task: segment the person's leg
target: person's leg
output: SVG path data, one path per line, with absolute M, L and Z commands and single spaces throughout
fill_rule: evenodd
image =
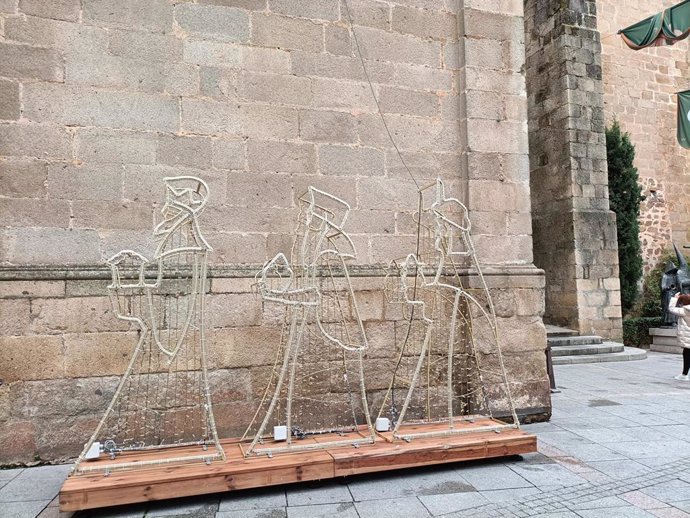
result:
M 683 347 L 682 353 L 683 359 L 683 369 L 681 374 L 674 376 L 674 379 L 684 381 L 690 381 L 690 377 L 687 375 L 690 370 L 690 348 Z

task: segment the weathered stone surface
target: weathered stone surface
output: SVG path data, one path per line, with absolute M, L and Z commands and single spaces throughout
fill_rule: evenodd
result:
M 273 365 L 275 358 L 275 349 L 280 341 L 280 329 L 271 329 L 263 327 L 233 328 L 218 330 L 208 333 L 209 345 L 209 364 L 211 368 L 231 368 Z
M 0 429 L 0 441 L 4 446 L 0 454 L 0 464 L 6 464 L 23 463 L 34 459 L 34 455 L 36 451 L 35 434 L 35 424 L 31 421 L 22 421 L 9 422 Z
M 9 232 L 8 261 L 15 264 L 63 264 L 70 263 L 76 257 L 80 257 L 82 261 L 94 263 L 102 260 L 98 233 L 93 230 L 72 230 L 52 228 L 27 229 L 19 228 Z
M 313 84 L 314 99 L 313 103 L 315 107 L 320 108 L 365 111 L 372 112 L 376 111 L 376 103 L 370 88 L 366 83 L 351 83 L 340 80 L 322 79 L 314 79 Z M 333 94 L 337 91 L 338 95 Z
M 290 105 L 303 106 L 309 106 L 312 101 L 311 81 L 307 78 L 302 78 L 289 75 L 263 74 L 246 72 L 240 75 L 238 94 L 241 99 Z
M 111 31 L 108 50 L 111 54 L 148 62 L 160 62 L 167 63 L 179 61 L 182 55 L 182 41 L 176 36 L 142 32 L 122 31 Z
M 70 378 L 81 378 L 103 376 L 122 375 L 126 369 L 137 344 L 138 336 L 136 332 L 126 333 L 93 332 L 84 334 L 64 334 L 65 350 L 64 354 L 65 370 L 65 375 Z M 70 330 L 76 330 L 76 328 L 70 326 Z M 114 320 L 114 315 L 110 315 Z
M 250 10 L 262 11 L 266 9 L 267 5 L 267 0 L 199 0 L 198 4 L 217 5 L 231 7 L 235 7 Z
M 242 127 L 242 117 L 240 109 L 237 105 L 224 102 L 219 102 L 203 99 L 183 99 L 181 106 L 182 111 L 181 124 L 183 130 L 195 133 L 212 135 L 217 134 L 240 134 Z
M 73 229 L 97 229 L 101 230 L 112 229 L 123 229 L 148 231 L 149 233 L 154 221 L 153 210 L 150 204 L 145 202 L 120 201 L 114 202 L 102 201 L 95 203 L 89 200 L 74 200 L 73 205 Z M 151 239 L 150 234 L 147 240 L 142 242 L 150 243 Z M 105 249 L 103 255 L 109 257 Z
M 397 33 L 368 28 L 362 28 L 357 31 L 363 56 L 368 59 L 417 64 L 438 68 L 440 64 L 441 51 L 440 44 Z
M 255 104 L 250 104 L 242 107 L 242 118 L 244 126 L 243 132 L 246 136 L 257 139 L 293 139 L 297 137 L 299 132 L 298 113 L 296 109 L 275 106 Z
M 83 128 L 76 133 L 75 144 L 77 158 L 88 163 L 123 163 L 150 164 L 154 163 L 156 154 L 156 142 L 152 135 L 143 132 L 123 131 L 104 129 L 90 129 Z
M 215 278 L 211 280 L 211 293 L 251 293 L 253 281 L 246 278 L 241 278 L 237 279 L 233 278 Z
M 82 3 L 78 0 L 52 0 L 49 2 L 38 0 L 20 0 L 19 4 L 19 8 L 23 13 L 40 17 L 71 21 L 78 21 Z
M 354 119 L 350 114 L 330 111 L 316 111 L 306 110 L 299 113 L 299 132 L 302 139 L 314 142 L 324 142 L 353 143 L 356 139 Z
M 392 26 L 393 30 L 406 34 L 411 34 L 423 38 L 443 40 L 451 40 L 457 38 L 457 21 L 455 16 L 448 12 L 423 10 L 401 6 L 395 6 L 392 10 Z
M 238 9 L 221 6 L 205 5 L 183 3 L 175 6 L 175 20 L 184 31 L 194 37 L 214 39 L 223 41 L 242 42 L 247 41 L 249 37 L 249 16 L 245 11 Z
M 156 159 L 157 163 L 173 166 L 180 166 L 204 168 L 210 168 L 212 161 L 212 149 L 213 143 L 211 139 L 206 137 L 178 137 L 166 135 L 159 138 L 157 144 Z
M 64 70 L 60 56 L 54 49 L 39 48 L 27 45 L 0 43 L 0 52 L 3 56 L 0 66 L 0 75 L 7 78 L 34 79 L 46 81 L 62 81 L 64 77 Z
M 4 0 L 0 1 L 0 12 L 14 14 L 17 10 L 18 0 Z
M 194 96 L 199 93 L 200 85 L 199 72 L 196 66 L 182 63 L 171 65 L 165 79 L 165 93 L 177 96 Z
M 338 20 L 340 15 L 339 10 L 338 0 L 272 0 L 270 6 L 272 12 L 290 16 L 312 19 L 334 20 Z
M 338 146 L 323 145 L 319 147 L 319 170 L 321 174 L 345 176 L 383 176 L 385 173 L 384 160 L 384 153 L 377 149 L 373 148 Z
M 65 59 L 65 82 L 73 84 L 134 91 L 157 92 L 163 92 L 166 84 L 167 68 L 161 63 L 157 63 L 138 61 L 134 59 L 105 54 L 102 50 L 83 48 L 68 52 Z
M 15 336 L 22 335 L 29 326 L 31 305 L 28 299 L 25 298 L 21 299 L 0 299 L 0 314 L 2 314 L 2 319 L 0 319 L 0 335 Z
M 64 357 L 62 353 L 62 341 L 60 337 L 54 336 L 0 336 L 0 378 L 5 383 L 11 383 L 17 381 L 54 379 L 64 377 Z
M 304 20 L 275 15 L 269 15 L 253 13 L 251 17 L 251 43 L 258 46 L 273 47 L 284 49 L 302 50 L 312 52 L 320 52 L 324 45 L 322 25 L 308 20 Z
M 48 121 L 77 126 L 102 126 L 114 128 L 167 131 L 176 131 L 179 124 L 179 113 L 177 100 L 164 96 L 145 93 L 120 92 L 59 86 L 45 83 L 25 84 L 23 95 L 25 115 L 28 119 L 41 122 Z
M 366 26 L 386 30 L 390 29 L 391 7 L 389 4 L 376 0 L 354 0 L 347 3 L 347 6 L 343 5 L 343 18 L 349 21 L 350 17 L 355 25 Z M 349 17 L 346 9 L 346 7 L 349 12 Z
M 243 140 L 230 140 L 216 139 L 213 143 L 212 158 L 213 166 L 220 169 L 242 170 L 245 169 L 245 164 L 246 146 Z
M 171 32 L 173 23 L 173 6 L 166 0 L 122 0 L 115 3 L 109 0 L 83 0 L 83 19 L 85 23 L 128 29 L 141 29 L 156 32 Z
M 0 120 L 18 120 L 20 116 L 19 83 L 5 80 L 0 80 Z
M 352 56 L 354 51 L 350 32 L 347 28 L 334 25 L 327 25 L 324 27 L 325 39 L 325 48 L 326 52 L 337 55 L 341 55 Z
M 291 53 L 283 50 L 257 47 L 245 47 L 241 50 L 243 54 L 242 65 L 245 70 L 253 72 L 261 72 L 277 74 L 288 74 L 290 70 Z
M 184 61 L 192 64 L 219 67 L 236 67 L 240 65 L 242 60 L 242 56 L 241 49 L 235 45 L 225 43 L 209 41 L 198 41 L 192 40 L 184 42 Z
M 362 208 L 379 209 L 386 209 L 402 211 L 408 210 L 412 211 L 416 210 L 418 197 L 416 187 L 411 181 L 404 183 L 384 178 L 367 178 L 360 180 L 360 190 L 359 203 Z
M 295 144 L 286 142 L 252 141 L 248 147 L 248 167 L 250 171 L 265 172 L 276 172 L 310 174 L 315 172 L 316 151 L 314 144 Z
M 207 239 L 212 242 L 214 249 L 212 261 L 227 264 L 263 264 L 268 258 L 266 251 L 266 242 L 263 234 L 240 232 L 210 232 Z M 214 286 L 216 281 L 234 281 L 234 279 L 214 279 Z
M 292 203 L 291 189 L 292 179 L 288 174 L 259 174 L 252 172 L 242 172 L 229 174 L 228 205 L 232 207 L 252 207 L 277 208 L 290 207 Z
M 33 198 L 42 198 L 46 195 L 47 166 L 46 162 L 40 160 L 28 159 L 6 159 L 0 161 L 0 193 L 4 196 L 30 197 Z
M 206 321 L 209 328 L 218 328 L 237 327 L 256 326 L 260 324 L 261 320 L 261 300 L 252 294 L 218 294 L 208 298 L 206 303 L 207 311 L 207 317 Z
M 65 164 L 49 165 L 47 183 L 48 192 L 51 198 L 60 199 L 85 200 L 105 200 L 116 201 L 122 198 L 121 188 L 122 184 L 122 169 L 115 165 L 111 166 L 102 165 L 77 167 Z
M 43 459 L 53 459 L 57 461 L 63 461 L 71 460 L 80 454 L 91 435 L 100 422 L 101 415 L 95 415 L 53 420 L 38 419 L 36 425 L 36 457 Z
M 199 68 L 200 94 L 205 97 L 228 98 L 237 99 L 238 74 L 235 70 L 230 70 L 222 68 L 210 67 L 203 66 Z
M 54 299 L 37 299 L 33 301 L 31 331 L 37 334 L 49 334 L 65 332 L 80 333 L 93 333 L 109 331 L 127 331 L 131 325 L 127 322 L 117 319 L 113 311 L 108 297 L 78 297 L 76 298 Z
M 102 415 L 115 392 L 120 377 L 93 377 L 81 379 L 66 379 L 31 381 L 12 385 L 10 393 L 12 416 L 19 419 L 53 418 L 62 419 L 84 415 Z M 55 398 L 55 394 L 60 394 L 59 398 Z
M 48 201 L 44 200 L 27 198 L 9 198 L 4 200 L 0 208 L 0 218 L 6 225 L 14 227 L 60 227 L 67 228 L 69 225 L 70 211 L 68 202 L 64 200 L 52 200 Z
M 426 117 L 434 117 L 438 115 L 440 107 L 439 98 L 435 93 L 423 92 L 394 88 L 381 88 L 379 103 L 384 112 L 416 115 Z
M 2 290 L 0 290 L 0 298 L 41 297 L 61 297 L 65 295 L 65 281 L 24 281 L 19 280 L 15 281 L 2 281 Z

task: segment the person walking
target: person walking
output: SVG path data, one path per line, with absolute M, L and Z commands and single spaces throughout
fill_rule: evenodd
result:
M 678 293 L 673 296 L 669 302 L 668 312 L 678 317 L 677 328 L 677 337 L 680 344 L 683 349 L 683 368 L 682 373 L 673 378 L 677 380 L 690 381 L 688 374 L 690 370 L 690 294 L 682 294 Z

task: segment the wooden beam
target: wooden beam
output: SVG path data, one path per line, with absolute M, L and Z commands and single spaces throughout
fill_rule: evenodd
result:
M 264 456 L 245 459 L 237 439 L 222 441 L 227 460 L 214 462 L 209 465 L 201 463 L 173 465 L 116 471 L 107 476 L 99 472 L 68 476 L 59 494 L 60 511 L 74 511 L 134 503 L 223 492 L 290 483 L 331 478 L 404 468 L 522 454 L 537 451 L 536 436 L 514 429 L 498 432 L 480 431 L 493 421 L 476 423 L 477 433 L 413 439 L 409 442 L 398 440 L 390 442 L 378 435 L 374 444 L 361 446 L 305 451 L 275 455 L 271 458 Z M 123 457 L 122 462 L 133 462 L 137 459 L 164 458 L 165 451 L 130 453 Z M 105 458 L 92 461 L 93 466 L 111 461 Z M 431 432 L 440 425 L 419 425 Z M 177 448 L 171 455 L 180 456 L 181 449 Z M 304 441 L 318 441 L 313 438 Z

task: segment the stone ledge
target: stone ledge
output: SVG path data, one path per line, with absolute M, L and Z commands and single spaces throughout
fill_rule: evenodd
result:
M 64 280 L 111 280 L 111 270 L 106 264 L 86 264 L 82 265 L 68 264 L 65 265 L 32 265 L 0 266 L 0 281 L 6 281 L 29 280 L 33 281 Z M 241 265 L 232 264 L 209 266 L 208 278 L 249 278 L 253 279 L 263 266 L 262 264 L 251 264 Z M 544 271 L 532 265 L 483 266 L 482 272 L 485 277 L 504 277 L 527 276 L 544 277 Z M 384 277 L 392 272 L 386 264 L 373 264 L 371 265 L 354 265 L 347 267 L 350 277 Z M 459 275 L 467 277 L 476 277 L 476 270 L 471 268 L 463 267 L 458 269 Z M 334 273 L 339 276 L 344 275 L 341 269 L 333 269 Z M 455 273 L 450 267 L 445 270 L 449 276 Z M 169 273 L 175 273 L 172 268 Z

